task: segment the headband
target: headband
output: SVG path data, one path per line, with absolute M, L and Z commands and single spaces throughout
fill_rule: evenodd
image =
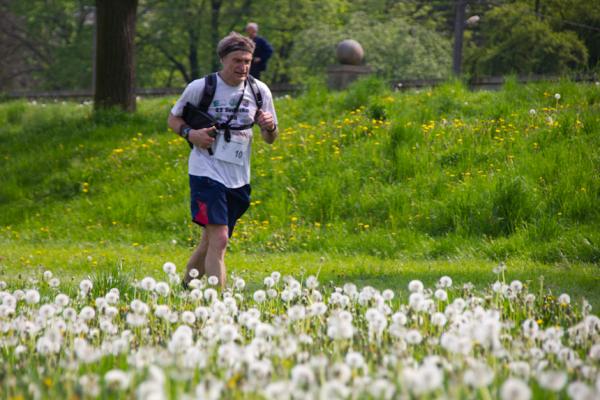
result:
M 221 57 L 221 58 L 226 56 L 228 54 L 235 51 L 243 51 L 251 53 L 254 51 L 250 50 L 249 46 L 242 43 L 235 43 L 222 49 L 219 56 Z

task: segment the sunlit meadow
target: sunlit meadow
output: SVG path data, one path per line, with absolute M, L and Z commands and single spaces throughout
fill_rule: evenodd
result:
M 599 397 L 600 323 L 589 304 L 600 305 L 600 229 L 600 92 L 597 85 L 566 82 L 519 85 L 512 79 L 499 92 L 471 92 L 458 82 L 409 92 L 393 92 L 378 80 L 366 80 L 341 93 L 330 93 L 316 84 L 301 96 L 276 99 L 282 135 L 273 147 L 256 140 L 253 150 L 253 198 L 251 208 L 236 227 L 226 260 L 232 277 L 223 291 L 202 278 L 191 291 L 182 291 L 175 265 L 164 260 L 182 266 L 198 238 L 198 229 L 189 222 L 185 143 L 165 127 L 166 114 L 174 99 L 140 99 L 137 114 L 93 113 L 89 103 L 6 102 L 0 107 L 0 398 L 33 398 L 308 398 L 594 399 Z
M 225 289 L 218 288 L 216 279 L 193 279 L 190 290 L 182 291 L 175 265 L 167 261 L 160 276 L 127 281 L 114 274 L 105 279 L 83 279 L 77 287 L 65 287 L 51 271 L 30 278 L 27 284 L 19 288 L 0 281 L 0 373 L 4 398 L 73 398 L 204 399 L 237 398 L 293 399 L 499 398 L 504 400 L 561 398 L 592 399 L 600 398 L 600 322 L 587 303 L 573 304 L 569 295 L 550 296 L 543 288 L 534 294 L 520 280 L 506 281 L 504 263 L 494 269 L 497 280 L 480 289 L 468 282 L 454 282 L 450 276 L 442 276 L 434 287 L 427 287 L 417 278 L 408 284 L 408 298 L 398 298 L 395 291 L 346 283 L 339 285 L 322 285 L 314 274 L 301 281 L 275 271 L 265 276 L 260 289 L 248 290 L 242 276 L 233 277 Z

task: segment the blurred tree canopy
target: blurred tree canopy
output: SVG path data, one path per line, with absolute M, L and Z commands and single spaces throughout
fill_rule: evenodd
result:
M 259 34 L 267 38 L 276 50 L 263 77 L 270 83 L 298 83 L 309 77 L 324 77 L 327 66 L 335 62 L 335 46 L 342 39 L 351 38 L 359 41 L 365 50 L 365 60 L 377 74 L 388 79 L 443 78 L 450 75 L 455 8 L 456 0 L 269 0 L 139 0 L 137 10 L 136 55 L 137 87 L 178 87 L 220 67 L 215 48 L 219 39 L 233 30 L 243 32 L 246 22 L 253 21 L 260 25 Z M 600 60 L 600 2 L 585 0 L 467 0 L 466 18 L 478 15 L 479 23 L 466 25 L 463 68 L 467 74 L 478 76 L 513 74 L 560 74 L 585 71 L 598 72 Z M 92 85 L 95 0 L 0 0 L 0 91 L 18 89 L 89 89 Z

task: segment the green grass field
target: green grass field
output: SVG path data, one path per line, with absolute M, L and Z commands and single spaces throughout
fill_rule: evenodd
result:
M 600 306 L 598 263 L 600 259 L 599 201 L 600 185 L 600 90 L 598 86 L 567 82 L 521 85 L 510 80 L 500 92 L 469 92 L 460 82 L 418 91 L 393 93 L 377 80 L 366 80 L 341 93 L 329 93 L 317 84 L 297 98 L 280 98 L 276 102 L 282 135 L 273 147 L 256 140 L 253 151 L 253 204 L 235 231 L 227 259 L 229 270 L 252 278 L 273 270 L 298 275 L 320 271 L 322 279 L 405 290 L 407 281 L 417 278 L 431 283 L 447 273 L 458 282 L 488 283 L 493 277 L 491 270 L 500 261 L 508 263 L 510 277 L 539 285 L 540 275 L 555 294 L 565 291 L 577 297 L 586 296 L 595 307 Z M 166 128 L 166 115 L 175 98 L 141 99 L 133 116 L 115 112 L 93 113 L 89 104 L 9 102 L 0 104 L 0 280 L 26 279 L 46 268 L 72 279 L 121 266 L 139 276 L 159 269 L 165 261 L 174 261 L 181 269 L 200 232 L 189 222 L 187 176 L 187 145 Z

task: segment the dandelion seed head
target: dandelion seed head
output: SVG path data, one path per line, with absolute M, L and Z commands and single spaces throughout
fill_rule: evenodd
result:
M 148 291 L 152 291 L 154 290 L 156 286 L 156 282 L 154 278 L 150 277 L 145 277 L 140 281 L 140 286 L 143 290 Z
M 34 289 L 30 289 L 25 292 L 25 301 L 26 303 L 31 305 L 39 303 L 40 299 L 40 295 L 38 291 Z
M 502 385 L 500 391 L 500 396 L 502 400 L 529 400 L 532 394 L 531 390 L 527 384 L 523 380 L 516 378 L 508 378 Z
M 448 299 L 448 295 L 446 291 L 442 289 L 437 289 L 434 294 L 434 297 L 439 300 L 442 301 L 447 301 Z
M 164 282 L 160 281 L 162 282 L 157 282 L 154 291 L 158 294 L 164 297 L 168 296 L 170 292 L 170 288 L 168 283 Z
M 253 295 L 253 298 L 256 303 L 263 303 L 266 299 L 266 293 L 264 290 L 260 290 L 255 291 Z
M 571 300 L 571 299 L 569 295 L 565 293 L 562 293 L 558 298 L 559 305 L 560 304 L 566 306 L 570 304 Z
M 275 280 L 270 276 L 264 278 L 263 283 L 267 288 L 270 288 L 274 286 L 275 284 Z
M 89 293 L 93 286 L 92 281 L 88 279 L 84 279 L 80 282 L 79 287 L 80 289 L 83 294 L 86 295 Z
M 213 276 L 208 277 L 208 284 L 212 286 L 216 286 L 219 282 L 218 277 L 213 275 Z
M 162 267 L 164 272 L 169 275 L 177 273 L 176 272 L 176 266 L 174 263 L 170 262 L 165 262 Z
M 409 291 L 413 293 L 419 293 L 423 291 L 424 290 L 424 286 L 422 282 L 419 280 L 413 280 L 409 282 L 408 287 Z
M 443 289 L 446 288 L 450 288 L 452 285 L 452 279 L 448 276 L 442 276 L 439 281 L 438 286 Z
M 542 371 L 537 374 L 537 380 L 541 387 L 554 392 L 557 392 L 563 389 L 566 384 L 568 379 L 566 371 L 547 370 L 549 371 Z

